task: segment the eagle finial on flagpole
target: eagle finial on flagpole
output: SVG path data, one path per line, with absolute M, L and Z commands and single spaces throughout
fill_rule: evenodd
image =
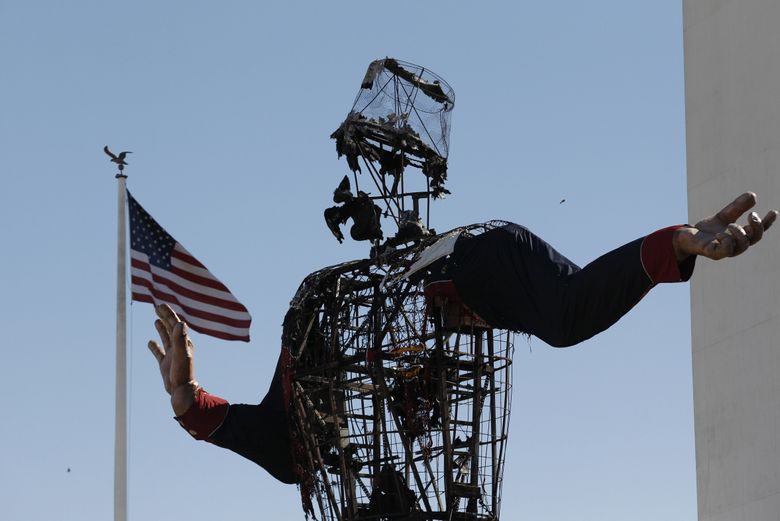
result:
M 116 175 L 116 177 L 128 177 L 123 173 L 124 167 L 128 164 L 125 160 L 127 154 L 132 153 L 131 151 L 123 151 L 118 154 L 119 155 L 115 154 L 109 150 L 108 146 L 104 146 L 103 152 L 111 158 L 110 161 L 113 163 L 117 164 L 119 172 Z

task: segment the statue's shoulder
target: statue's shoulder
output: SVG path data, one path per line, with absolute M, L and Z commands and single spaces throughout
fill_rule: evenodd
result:
M 394 246 L 388 241 L 377 247 L 371 249 L 369 257 L 352 260 L 318 269 L 305 277 L 291 302 L 291 307 L 298 307 L 314 294 L 331 291 L 327 289 L 346 277 L 351 280 L 360 275 L 369 280 L 386 285 L 401 279 L 407 279 L 412 275 L 439 259 L 453 252 L 455 243 L 462 238 L 476 236 L 496 228 L 504 228 L 514 224 L 506 221 L 494 220 L 486 222 L 469 224 L 438 233 L 434 232 L 411 243 Z

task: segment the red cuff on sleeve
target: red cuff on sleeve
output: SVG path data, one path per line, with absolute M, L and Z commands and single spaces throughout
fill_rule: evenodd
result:
M 694 255 L 678 263 L 675 254 L 672 240 L 674 232 L 685 225 L 674 225 L 654 232 L 644 238 L 641 247 L 641 261 L 646 272 L 653 284 L 668 282 L 678 282 L 687 281 L 691 277 L 695 260 Z
M 175 418 L 184 429 L 197 440 L 206 440 L 221 426 L 228 412 L 229 404 L 226 400 L 208 393 L 202 388 L 199 388 L 196 393 L 195 402 L 184 414 Z

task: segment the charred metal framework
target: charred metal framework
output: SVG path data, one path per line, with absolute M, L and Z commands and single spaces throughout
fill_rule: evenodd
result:
M 328 521 L 405 520 L 498 520 L 511 397 L 512 333 L 492 329 L 461 304 L 456 297 L 426 290 L 427 271 L 405 278 L 406 269 L 439 237 L 428 237 L 413 246 L 372 259 L 349 262 L 315 272 L 304 280 L 293 300 L 284 325 L 285 377 L 292 442 L 306 515 Z M 487 224 L 463 228 L 462 233 L 478 234 L 491 226 Z
M 454 107 L 454 90 L 441 78 L 424 67 L 386 57 L 370 64 L 349 114 L 345 120 L 331 136 L 335 141 L 339 157 L 345 156 L 353 175 L 354 188 L 348 176 L 344 177 L 334 192 L 333 201 L 341 205 L 325 209 L 325 222 L 339 241 L 344 239 L 339 227 L 352 217 L 351 237 L 356 240 L 378 241 L 384 238 L 381 219 L 392 220 L 399 230 L 387 243 L 392 247 L 429 235 L 431 199 L 450 193 L 445 189 L 451 113 Z M 361 186 L 358 174 L 363 172 L 363 167 L 372 181 Z M 422 176 L 405 176 L 409 168 L 421 171 Z M 368 187 L 372 184 L 376 192 L 372 194 Z M 425 216 L 423 220 L 421 201 L 424 205 Z

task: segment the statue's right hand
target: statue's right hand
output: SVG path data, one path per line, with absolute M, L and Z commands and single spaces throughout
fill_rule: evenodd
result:
M 195 401 L 195 395 L 199 386 L 195 378 L 193 351 L 194 347 L 187 334 L 187 326 L 168 305 L 160 305 L 155 308 L 158 318 L 155 323 L 162 345 L 152 340 L 147 344 L 150 350 L 157 360 L 159 365 L 164 387 L 171 397 L 171 402 L 174 412 L 178 416 L 184 414 Z

